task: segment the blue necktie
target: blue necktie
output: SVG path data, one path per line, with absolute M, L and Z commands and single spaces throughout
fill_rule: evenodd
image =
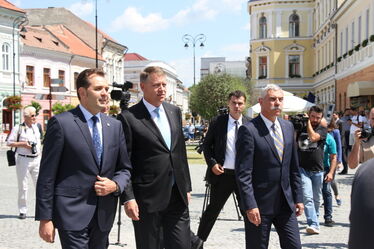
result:
M 160 131 L 165 142 L 169 149 L 170 149 L 171 141 L 171 136 L 169 128 L 169 124 L 166 115 L 160 115 L 160 109 L 158 106 L 154 111 L 156 115 L 155 122 Z
M 97 126 L 98 117 L 94 116 L 91 117 L 93 118 L 91 118 L 93 122 L 92 135 L 93 144 L 95 149 L 99 164 L 101 163 L 102 147 L 102 146 L 101 142 L 100 137 Z

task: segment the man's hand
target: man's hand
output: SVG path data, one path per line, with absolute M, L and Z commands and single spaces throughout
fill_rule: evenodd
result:
M 139 211 L 138 206 L 136 200 L 130 200 L 124 204 L 124 208 L 126 215 L 130 218 L 135 221 L 138 221 L 139 219 Z
M 302 215 L 304 210 L 304 206 L 303 203 L 297 203 L 295 204 L 296 210 L 296 216 L 298 216 Z
M 260 213 L 258 208 L 254 208 L 252 209 L 246 210 L 246 214 L 249 221 L 255 225 L 257 226 L 261 224 L 261 218 Z
M 333 179 L 333 174 L 329 172 L 328 175 L 327 173 L 324 179 L 325 182 L 331 182 Z
M 105 196 L 112 193 L 116 191 L 117 187 L 116 183 L 108 178 L 104 177 L 97 176 L 97 180 L 94 185 L 94 188 L 97 196 Z
M 41 238 L 45 241 L 50 243 L 54 243 L 55 233 L 55 229 L 52 221 L 50 220 L 41 220 L 39 226 L 39 234 Z
M 365 138 L 361 138 L 361 129 L 360 128 L 356 130 L 355 129 L 354 136 L 355 142 L 359 143 L 360 141 L 364 139 Z
M 189 204 L 191 200 L 191 193 L 189 192 L 187 192 L 187 198 Z
M 224 173 L 224 169 L 223 166 L 222 166 L 219 164 L 215 164 L 212 168 L 212 172 L 216 175 L 220 175 Z

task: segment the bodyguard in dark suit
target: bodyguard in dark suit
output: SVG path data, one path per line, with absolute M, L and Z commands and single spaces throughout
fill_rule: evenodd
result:
M 132 188 L 125 191 L 123 197 L 126 214 L 133 220 L 137 249 L 160 249 L 160 243 L 161 232 L 163 232 L 163 244 L 166 249 L 190 249 L 190 222 L 188 205 L 189 193 L 191 189 L 191 184 L 184 139 L 181 126 L 182 120 L 181 112 L 179 108 L 164 102 L 166 95 L 167 82 L 165 73 L 160 67 L 148 67 L 140 74 L 140 85 L 144 95 L 142 100 L 127 111 L 121 113 L 119 117 L 123 124 L 130 158 L 133 166 L 133 172 L 131 180 Z
M 122 126 L 120 122 L 99 112 L 108 104 L 108 84 L 102 71 L 95 69 L 87 69 L 80 73 L 77 79 L 77 90 L 80 104 L 77 108 L 53 117 L 49 120 L 45 138 L 36 193 L 36 210 L 35 219 L 40 221 L 39 233 L 42 239 L 48 242 L 54 242 L 55 228 L 58 230 L 62 248 L 67 249 L 103 249 L 108 247 L 108 236 L 114 220 L 118 197 L 126 187 L 130 179 L 130 173 L 131 167 L 126 148 L 126 144 Z
M 301 248 L 299 231 L 296 216 L 301 215 L 303 211 L 303 199 L 296 144 L 295 145 L 293 125 L 289 122 L 279 118 L 283 103 L 283 92 L 278 85 L 268 84 L 262 91 L 259 101 L 261 108 L 261 114 L 246 124 L 240 127 L 236 147 L 237 151 L 235 171 L 240 194 L 242 207 L 246 212 L 246 249 L 263 249 L 268 247 L 269 237 L 271 227 L 273 223 L 278 233 L 282 249 L 297 249 Z
M 238 128 L 250 119 L 242 115 L 245 108 L 246 98 L 245 93 L 238 90 L 229 94 L 228 99 L 229 114 L 220 115 L 213 119 L 210 125 L 203 144 L 205 160 L 208 166 L 206 174 L 206 179 L 211 188 L 210 195 L 210 202 L 203 214 L 200 222 L 197 235 L 201 240 L 206 241 L 222 208 L 233 191 L 234 191 L 238 198 L 238 189 L 236 184 L 234 171 L 235 167 L 235 153 L 236 155 L 235 145 Z M 198 244 L 198 239 L 193 240 L 193 249 L 202 247 Z

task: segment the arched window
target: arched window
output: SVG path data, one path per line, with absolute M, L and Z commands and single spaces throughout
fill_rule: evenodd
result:
M 2 46 L 2 69 L 6 71 L 9 71 L 10 65 L 9 66 L 10 62 L 10 48 L 9 44 L 5 43 Z
M 289 19 L 289 36 L 292 37 L 298 37 L 299 35 L 299 16 L 296 14 L 292 14 Z
M 267 38 L 267 21 L 265 16 L 262 16 L 259 21 L 259 38 L 262 39 Z

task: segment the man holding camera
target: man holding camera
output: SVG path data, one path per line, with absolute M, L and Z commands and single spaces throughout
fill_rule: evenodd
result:
M 322 126 L 321 122 L 323 115 L 323 110 L 316 106 L 310 107 L 307 117 L 306 126 L 297 136 L 300 164 L 300 170 L 303 188 L 303 195 L 304 199 L 305 213 L 307 220 L 307 225 L 306 232 L 309 234 L 319 234 L 319 223 L 318 219 L 319 213 L 320 199 L 324 175 L 324 165 L 323 161 L 325 140 L 327 135 L 327 128 Z
M 242 115 L 245 108 L 246 96 L 242 91 L 237 90 L 229 94 L 228 101 L 229 114 L 218 115 L 211 123 L 204 141 L 203 148 L 205 159 L 208 166 L 206 174 L 206 181 L 211 184 L 210 201 L 202 216 L 197 235 L 200 238 L 192 238 L 192 249 L 201 248 L 202 240 L 206 241 L 222 208 L 234 190 L 238 198 L 238 189 L 236 184 L 234 171 L 235 165 L 235 156 L 236 152 L 235 145 L 238 128 L 244 123 L 248 122 L 250 119 Z
M 24 121 L 22 124 L 14 126 L 7 140 L 7 145 L 13 147 L 17 147 L 16 169 L 18 184 L 18 197 L 19 219 L 25 219 L 27 211 L 27 201 L 28 179 L 28 172 L 30 175 L 35 185 L 39 174 L 40 156 L 40 133 L 36 123 L 36 108 L 29 106 L 23 110 Z
M 363 129 L 365 130 L 357 129 L 355 132 L 355 141 L 353 145 L 352 150 L 348 158 L 348 164 L 351 169 L 353 169 L 357 167 L 359 163 L 362 163 L 372 158 L 374 158 L 374 107 L 372 107 L 369 115 L 370 123 L 370 129 Z

